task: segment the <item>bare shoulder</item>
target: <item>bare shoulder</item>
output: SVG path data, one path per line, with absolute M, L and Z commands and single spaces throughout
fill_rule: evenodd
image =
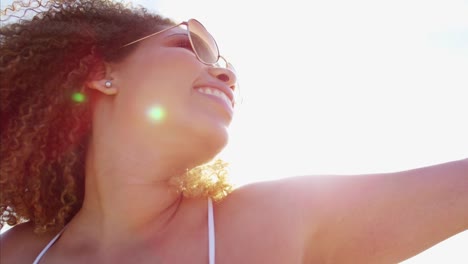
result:
M 226 204 L 233 207 L 238 207 L 243 209 L 262 210 L 263 213 L 269 212 L 275 215 L 294 216 L 296 220 L 301 214 L 305 213 L 303 209 L 305 206 L 309 209 L 320 209 L 320 203 L 317 195 L 320 193 L 321 183 L 324 176 L 299 176 L 284 178 L 276 180 L 253 183 L 242 186 L 238 188 L 226 198 Z
M 320 183 L 319 177 L 309 176 L 295 176 L 276 180 L 253 183 L 237 188 L 226 200 L 226 207 L 229 207 L 232 213 L 244 215 L 250 219 L 254 218 L 263 223 L 277 224 L 276 229 L 287 228 L 289 232 L 297 232 L 303 234 L 307 233 L 317 226 L 314 220 L 319 216 L 322 206 L 316 197 L 319 187 L 317 183 Z M 310 217 L 313 213 L 314 217 Z
M 53 236 L 49 234 L 38 235 L 33 232 L 33 225 L 30 223 L 24 223 L 13 227 L 0 235 L 0 263 L 4 264 L 13 263 L 32 263 L 37 255 Z
M 310 213 L 303 206 L 308 203 L 308 209 L 312 209 L 311 199 L 305 199 L 306 194 L 314 191 L 310 188 L 304 188 L 305 180 L 309 178 L 307 185 L 313 185 L 309 177 L 292 177 L 271 181 L 258 182 L 242 186 L 236 189 L 222 202 L 218 204 L 216 217 L 219 222 L 217 229 L 223 239 L 222 243 L 226 243 L 229 250 L 230 257 L 234 259 L 232 248 L 236 248 L 240 259 L 245 259 L 250 252 L 255 252 L 255 256 L 251 256 L 250 263 L 310 263 L 312 259 L 318 259 L 312 255 L 317 251 L 308 251 L 309 240 L 314 238 L 315 229 L 319 226 L 314 220 L 306 216 Z M 242 251 L 242 245 L 249 247 Z M 276 252 L 273 259 L 271 252 Z

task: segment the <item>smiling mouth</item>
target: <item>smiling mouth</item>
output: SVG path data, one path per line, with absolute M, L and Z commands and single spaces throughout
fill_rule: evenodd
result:
M 197 91 L 201 93 L 217 97 L 224 101 L 226 104 L 232 107 L 233 105 L 232 101 L 231 101 L 227 95 L 219 90 L 214 88 L 204 87 L 199 87 L 201 88 L 196 88 L 196 92 Z

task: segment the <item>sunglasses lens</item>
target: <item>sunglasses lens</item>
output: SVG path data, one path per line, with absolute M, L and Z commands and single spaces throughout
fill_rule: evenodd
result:
M 219 51 L 216 43 L 214 39 L 201 23 L 196 20 L 192 19 L 188 21 L 188 25 L 190 37 L 195 51 L 200 60 L 201 60 L 205 63 L 212 64 L 217 62 L 219 57 Z

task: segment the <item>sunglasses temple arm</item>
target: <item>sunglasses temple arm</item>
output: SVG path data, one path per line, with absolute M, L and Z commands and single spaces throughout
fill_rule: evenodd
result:
M 146 36 L 139 39 L 133 41 L 122 46 L 120 47 L 123 48 L 133 44 L 141 41 L 154 36 L 167 31 L 174 28 L 179 26 L 185 23 L 185 22 L 178 24 L 168 28 L 162 30 L 152 34 Z
M 219 54 L 219 58 L 225 61 L 226 65 L 226 68 L 230 70 L 235 73 L 236 73 L 236 71 L 232 64 L 229 62 L 228 62 L 226 58 L 220 55 Z

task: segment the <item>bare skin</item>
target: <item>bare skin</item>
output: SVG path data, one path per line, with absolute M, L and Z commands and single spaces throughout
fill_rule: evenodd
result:
M 103 94 L 94 110 L 92 141 L 88 149 L 86 168 L 86 191 L 82 210 L 72 219 L 61 237 L 42 259 L 42 263 L 207 263 L 208 255 L 207 220 L 207 199 L 183 199 L 167 182 L 173 176 L 183 173 L 186 168 L 201 164 L 213 158 L 227 143 L 227 130 L 233 114 L 221 104 L 194 91 L 195 85 L 204 84 L 235 86 L 236 74 L 226 69 L 214 68 L 200 63 L 191 51 L 175 45 L 184 31 L 177 28 L 144 41 L 128 58 L 118 64 L 105 64 L 86 86 Z M 449 237 L 468 229 L 468 160 L 463 160 L 404 172 L 375 175 L 345 176 L 306 176 L 254 184 L 240 188 L 215 205 L 216 245 L 216 263 L 396 263 L 412 256 Z M 1 263 L 30 263 L 54 235 L 35 236 L 29 223 L 15 227 L 1 236 Z M 153 104 L 165 106 L 169 117 L 162 123 L 150 122 L 144 114 Z M 113 88 L 105 88 L 105 80 L 112 80 Z
M 449 237 L 467 229 L 467 160 L 463 160 L 405 172 L 376 175 L 344 176 L 305 176 L 249 185 L 236 190 L 222 202 L 215 205 L 216 243 L 216 259 L 218 263 L 397 263 L 414 255 Z M 207 208 L 205 199 L 186 200 L 181 202 L 175 215 L 165 227 L 164 231 L 151 236 L 146 243 L 134 234 L 99 254 L 100 241 L 84 235 L 65 232 L 61 239 L 49 251 L 43 263 L 70 263 L 87 261 L 91 263 L 133 263 L 136 259 L 140 263 L 201 263 L 207 263 Z M 30 263 L 51 237 L 37 237 L 33 235 L 31 226 L 27 224 L 8 231 L 5 237 L 7 250 L 16 256 L 14 263 Z M 89 227 L 81 226 L 82 232 L 87 232 Z M 18 248 L 11 248 L 15 245 L 23 245 Z M 23 257 L 22 261 L 18 261 L 18 256 Z

